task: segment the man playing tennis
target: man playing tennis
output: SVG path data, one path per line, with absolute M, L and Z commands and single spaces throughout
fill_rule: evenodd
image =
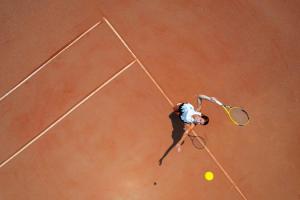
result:
M 182 145 L 189 132 L 197 125 L 207 125 L 209 121 L 209 118 L 205 115 L 200 112 L 202 105 L 202 99 L 207 100 L 213 103 L 220 105 L 218 100 L 214 97 L 209 97 L 205 95 L 199 95 L 197 99 L 198 106 L 196 110 L 194 108 L 192 104 L 188 103 L 179 103 L 173 108 L 175 113 L 179 116 L 180 120 L 184 123 L 184 128 L 185 132 L 184 132 L 182 137 L 178 143 L 176 145 L 177 151 L 180 152 L 182 151 Z

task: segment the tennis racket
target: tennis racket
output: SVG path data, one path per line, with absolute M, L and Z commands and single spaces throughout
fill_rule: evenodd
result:
M 205 148 L 206 142 L 204 138 L 202 137 L 201 136 L 188 134 L 189 138 L 190 138 L 192 143 L 195 148 L 200 150 Z
M 250 118 L 248 114 L 243 108 L 239 107 L 234 107 L 227 105 L 223 105 L 225 104 L 221 105 L 232 122 L 236 125 L 240 126 L 244 126 L 248 124 L 250 120 Z
M 244 126 L 248 124 L 250 120 L 248 113 L 242 108 L 240 107 L 233 107 L 229 105 L 226 105 L 221 102 L 214 97 L 208 97 L 204 95 L 200 95 L 201 97 L 217 104 L 221 106 L 225 111 L 231 121 L 236 125 L 240 126 Z

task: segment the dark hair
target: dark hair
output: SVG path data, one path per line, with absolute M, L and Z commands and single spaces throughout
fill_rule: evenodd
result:
M 209 122 L 209 117 L 205 115 L 202 114 L 201 117 L 206 121 L 201 125 L 207 125 Z

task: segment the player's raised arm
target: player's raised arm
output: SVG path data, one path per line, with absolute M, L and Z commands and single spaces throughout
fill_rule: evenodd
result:
M 199 111 L 201 110 L 202 104 L 202 100 L 206 100 L 221 106 L 222 105 L 224 104 L 222 103 L 214 97 L 210 97 L 205 95 L 199 95 L 197 99 L 197 102 L 198 106 L 196 110 Z

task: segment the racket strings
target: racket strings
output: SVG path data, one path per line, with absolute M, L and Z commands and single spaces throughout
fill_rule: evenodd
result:
M 190 138 L 194 147 L 198 149 L 202 149 L 206 148 L 203 146 L 206 145 L 206 142 L 204 138 L 200 136 L 189 135 Z
M 249 116 L 247 112 L 241 108 L 237 107 L 233 108 L 231 108 L 230 111 L 230 116 L 237 124 L 242 125 L 246 125 L 249 121 Z

